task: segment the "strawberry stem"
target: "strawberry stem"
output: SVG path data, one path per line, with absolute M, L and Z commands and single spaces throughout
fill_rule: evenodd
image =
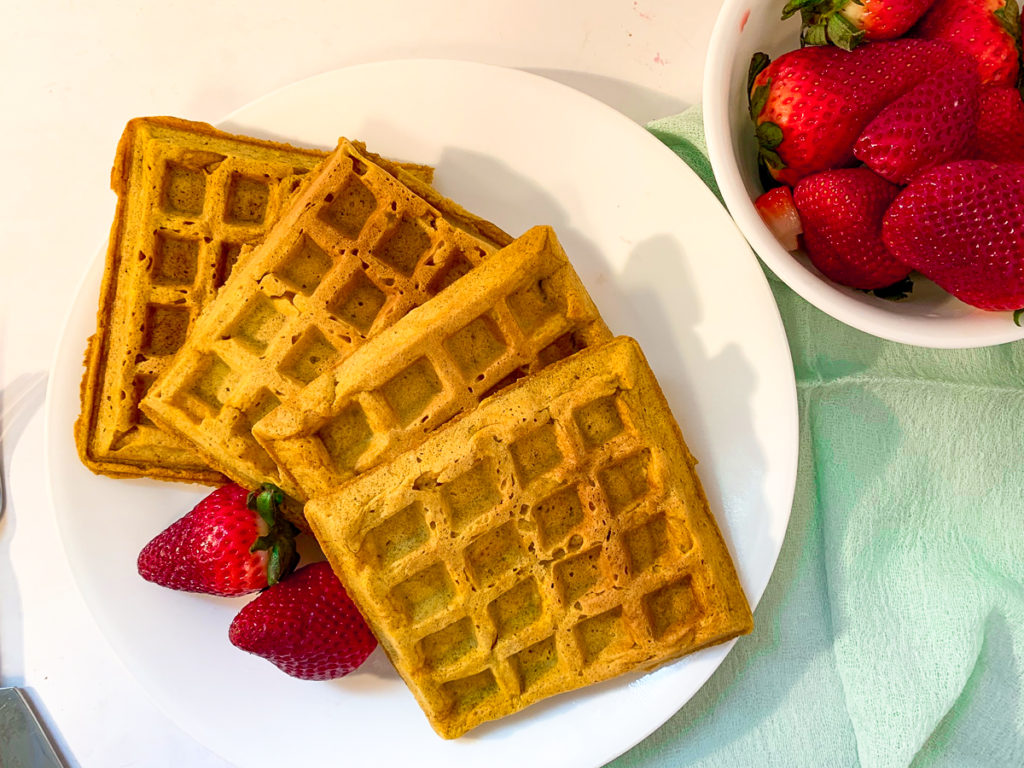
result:
M 1021 316 L 1024 315 L 1024 308 L 1018 309 L 1013 312 L 1013 322 L 1019 327 L 1021 327 Z
M 269 554 L 267 569 L 268 586 L 272 586 L 291 572 L 297 563 L 298 557 L 294 539 L 299 530 L 279 512 L 285 497 L 281 489 L 269 483 L 264 483 L 258 491 L 251 492 L 247 498 L 247 507 L 257 512 L 268 527 L 268 532 L 254 541 L 250 548 L 250 552 L 267 550 Z
M 860 4 L 860 0 L 791 0 L 783 8 L 782 19 L 788 19 L 799 11 L 802 19 L 801 40 L 801 47 L 826 45 L 830 44 L 847 51 L 852 51 L 864 38 L 865 32 L 842 14 L 842 10 L 852 2 Z

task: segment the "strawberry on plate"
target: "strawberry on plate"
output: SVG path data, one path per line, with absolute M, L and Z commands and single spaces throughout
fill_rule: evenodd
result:
M 1016 86 L 1020 70 L 1020 47 L 1021 40 L 1020 11 L 1016 0 L 937 0 L 910 33 L 911 37 L 948 42 L 976 60 L 982 85 Z
M 267 659 L 289 675 L 302 679 L 323 680 L 343 677 L 361 665 L 377 645 L 377 641 L 327 562 L 319 562 L 305 566 L 262 593 L 244 607 L 230 624 L 229 637 L 232 644 L 241 649 Z
M 887 209 L 901 189 L 866 168 L 828 170 L 802 179 L 793 190 L 793 197 L 802 221 L 804 246 L 811 261 L 823 274 L 842 285 L 865 290 L 885 288 L 906 278 L 912 270 L 891 255 L 882 242 L 882 219 Z
M 252 494 L 236 484 L 229 484 L 214 491 L 187 514 L 169 526 L 142 549 L 137 562 L 138 573 L 147 580 L 172 589 L 226 596 L 236 596 L 252 593 L 275 583 L 294 568 L 297 558 L 294 542 L 297 529 L 279 514 L 278 507 L 283 502 L 283 493 L 271 484 Z
M 750 113 L 754 122 L 762 160 L 774 179 L 792 186 L 805 175 L 828 169 L 852 165 L 854 143 L 865 127 L 887 104 L 903 95 L 925 77 L 954 61 L 958 54 L 949 43 L 902 39 L 861 45 L 851 52 L 828 46 L 807 47 L 786 53 L 770 64 L 765 54 L 755 54 L 750 69 Z
M 1024 162 L 1024 101 L 1016 88 L 991 86 L 981 89 L 979 101 L 979 113 L 974 150 L 971 154 L 972 158 L 987 160 L 994 162 Z
M 866 127 L 855 142 L 854 155 L 879 175 L 894 183 L 905 185 L 915 175 L 925 168 L 963 158 L 973 145 L 979 110 L 980 79 L 974 61 L 964 55 L 923 81 L 884 108 Z
M 899 194 L 884 217 L 882 238 L 893 256 L 925 275 L 961 301 L 984 310 L 1018 310 L 1024 306 L 1024 163 L 998 164 L 980 160 L 964 160 L 936 167 L 921 174 Z
M 790 0 L 783 9 L 782 18 L 787 19 L 799 11 L 802 17 L 801 41 L 805 45 L 818 45 L 831 44 L 850 51 L 860 43 L 893 39 L 899 37 L 909 30 L 936 0 Z

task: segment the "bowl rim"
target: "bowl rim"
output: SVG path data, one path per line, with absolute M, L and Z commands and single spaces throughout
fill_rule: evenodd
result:
M 949 349 L 985 347 L 1024 339 L 1024 329 L 1015 325 L 1010 318 L 1011 313 L 984 312 L 984 316 L 1005 317 L 1005 323 L 963 324 L 963 317 L 930 317 L 922 315 L 901 315 L 890 309 L 868 304 L 854 296 L 852 290 L 843 288 L 808 270 L 778 243 L 755 209 L 746 189 L 732 146 L 733 134 L 729 111 L 730 85 L 733 79 L 738 48 L 736 41 L 756 0 L 725 0 L 714 25 L 706 54 L 702 87 L 703 120 L 709 160 L 726 207 L 757 256 L 785 283 L 801 297 L 825 313 L 858 330 L 888 340 L 921 347 Z

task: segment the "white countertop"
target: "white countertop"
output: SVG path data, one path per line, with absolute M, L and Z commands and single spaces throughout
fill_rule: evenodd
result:
M 466 59 L 526 69 L 580 89 L 642 122 L 678 111 L 699 100 L 704 52 L 719 4 L 666 0 L 525 0 L 350 3 L 301 0 L 273 4 L 171 0 L 139 10 L 126 4 L 43 1 L 10 5 L 0 36 L 0 69 L 5 72 L 3 138 L 8 154 L 0 221 L 3 245 L 0 311 L 0 408 L 8 507 L 0 526 L 0 684 L 24 686 L 71 766 L 183 766 L 221 768 L 228 764 L 178 729 L 155 706 L 113 653 L 76 590 L 47 497 L 43 463 L 43 407 L 48 371 L 64 318 L 79 280 L 106 237 L 116 201 L 107 183 L 115 146 L 125 122 L 132 116 L 162 114 L 212 121 L 268 91 L 315 74 L 352 64 L 393 58 L 426 57 Z

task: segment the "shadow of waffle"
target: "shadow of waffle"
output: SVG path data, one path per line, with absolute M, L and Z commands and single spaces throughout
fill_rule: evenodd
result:
M 657 235 L 634 245 L 626 264 L 614 284 L 599 287 L 598 306 L 614 307 L 614 314 L 606 312 L 606 319 L 613 330 L 626 326 L 639 341 L 657 377 L 691 452 L 698 459 L 698 472 L 711 507 L 743 581 L 744 552 L 737 551 L 730 530 L 759 529 L 768 537 L 766 488 L 751 484 L 764 483 L 767 461 L 754 441 L 736 439 L 754 431 L 752 398 L 757 387 L 758 373 L 734 343 L 715 350 L 707 350 L 695 330 L 703 319 L 701 294 L 684 257 L 684 245 L 668 235 Z M 727 382 L 731 390 L 729 398 L 699 398 L 699 380 Z M 633 276 L 656 274 L 661 282 L 673 286 L 675 297 L 670 304 L 649 286 L 649 279 Z M 753 546 L 764 546 L 767 542 L 755 536 Z M 733 489 L 727 498 L 723 488 Z

